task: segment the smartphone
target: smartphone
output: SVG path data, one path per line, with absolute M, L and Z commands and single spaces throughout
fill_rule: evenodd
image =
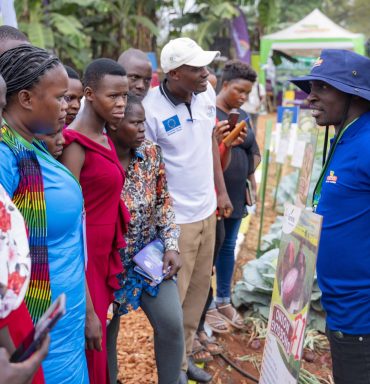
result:
M 238 121 L 240 113 L 236 110 L 238 109 L 232 109 L 229 114 L 228 117 L 228 123 L 230 127 L 230 131 L 234 128 Z
M 27 359 L 37 350 L 48 333 L 53 329 L 56 324 L 65 313 L 66 309 L 65 302 L 66 304 L 66 297 L 64 293 L 56 299 L 44 314 L 39 320 L 36 325 L 34 330 L 28 335 L 17 349 L 11 356 L 10 361 L 14 363 L 21 362 Z
M 232 144 L 232 143 L 239 135 L 242 130 L 246 128 L 247 122 L 246 120 L 242 120 L 241 122 L 237 123 L 233 130 L 222 140 L 223 143 L 228 146 Z

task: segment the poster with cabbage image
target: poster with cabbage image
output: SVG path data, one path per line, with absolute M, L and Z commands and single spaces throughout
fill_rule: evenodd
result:
M 266 339 L 261 369 L 260 384 L 294 384 L 298 382 L 306 326 L 315 271 L 316 261 L 323 217 L 294 205 L 287 204 L 285 208 L 282 234 L 273 291 Z

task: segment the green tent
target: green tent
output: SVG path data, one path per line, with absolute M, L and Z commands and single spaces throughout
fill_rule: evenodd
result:
M 319 10 L 315 9 L 311 13 L 295 24 L 283 30 L 269 35 L 263 36 L 261 40 L 260 59 L 260 81 L 265 83 L 265 73 L 264 69 L 272 50 L 279 50 L 291 56 L 299 56 L 318 57 L 321 50 L 327 48 L 347 49 L 352 50 L 360 54 L 365 54 L 365 40 L 364 35 L 350 32 L 339 26 L 332 21 Z

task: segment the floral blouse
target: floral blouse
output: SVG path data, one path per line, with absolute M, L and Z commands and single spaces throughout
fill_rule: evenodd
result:
M 133 270 L 135 263 L 131 260 L 139 251 L 156 238 L 160 238 L 164 244 L 165 251 L 172 250 L 178 251 L 178 240 L 180 233 L 179 226 L 175 224 L 175 215 L 172 205 L 172 200 L 168 191 L 164 164 L 160 147 L 146 139 L 143 144 L 135 151 L 127 170 L 125 183 L 121 196 L 128 208 L 131 218 L 125 238 L 127 247 L 120 251 L 123 264 L 125 268 L 125 273 L 119 276 L 121 289 L 115 292 L 115 301 L 120 304 L 118 314 L 124 314 L 131 310 L 139 308 L 142 290 L 153 296 L 157 295 L 160 285 L 154 287 L 150 286 L 150 282 Z

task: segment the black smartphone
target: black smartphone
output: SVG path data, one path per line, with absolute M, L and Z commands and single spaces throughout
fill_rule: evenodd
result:
M 229 114 L 228 117 L 228 123 L 230 127 L 230 132 L 234 128 L 238 121 L 240 113 L 236 110 L 238 109 L 232 109 Z
M 38 349 L 48 333 L 52 330 L 58 321 L 65 313 L 66 309 L 65 304 L 66 298 L 65 294 L 61 294 L 52 304 L 44 314 L 39 320 L 36 325 L 34 330 L 26 337 L 10 358 L 10 362 L 14 363 L 18 363 L 26 360 Z

